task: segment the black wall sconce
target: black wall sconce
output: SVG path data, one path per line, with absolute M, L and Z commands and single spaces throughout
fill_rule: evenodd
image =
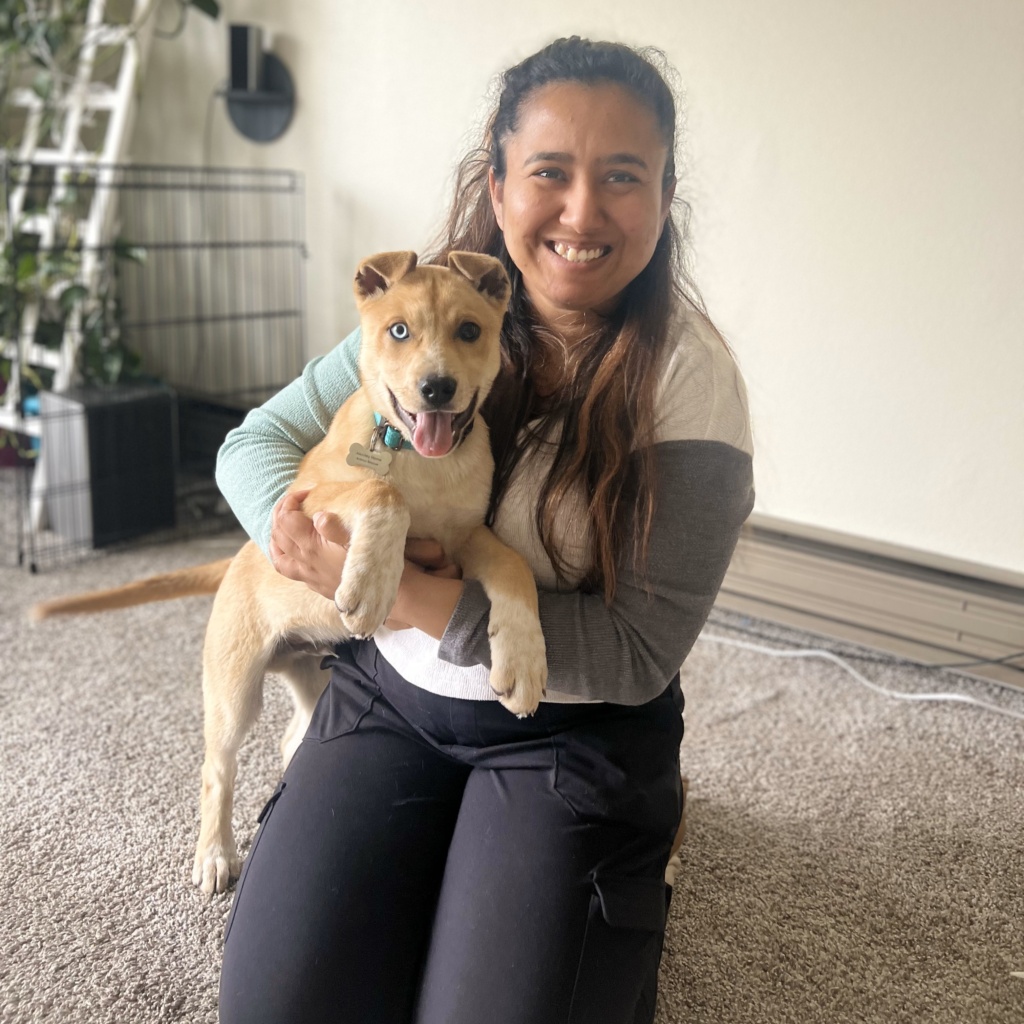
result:
M 228 114 L 236 129 L 247 138 L 259 142 L 271 142 L 285 131 L 293 115 L 295 104 L 294 84 L 288 69 L 276 55 L 263 50 L 261 29 L 252 25 L 232 24 L 229 28 L 229 85 L 225 94 Z

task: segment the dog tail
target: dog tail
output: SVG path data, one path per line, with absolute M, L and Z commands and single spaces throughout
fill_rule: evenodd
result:
M 30 620 L 37 621 L 57 615 L 89 613 L 130 607 L 142 604 L 216 592 L 225 576 L 232 559 L 228 558 L 219 561 L 157 575 L 115 588 L 88 592 L 35 604 L 29 611 Z

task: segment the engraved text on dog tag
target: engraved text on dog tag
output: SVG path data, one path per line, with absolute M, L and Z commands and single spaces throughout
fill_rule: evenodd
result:
M 381 477 L 388 473 L 393 454 L 389 450 L 372 451 L 358 443 L 353 443 L 350 447 L 346 462 L 353 466 L 371 469 Z

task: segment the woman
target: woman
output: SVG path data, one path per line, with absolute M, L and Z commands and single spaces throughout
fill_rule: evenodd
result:
M 634 1023 L 650 1019 L 667 904 L 664 871 L 682 808 L 678 758 L 682 728 L 678 670 L 708 615 L 752 500 L 750 435 L 743 384 L 723 340 L 681 286 L 680 237 L 673 220 L 675 111 L 671 92 L 651 62 L 628 47 L 573 38 L 558 41 L 506 72 L 483 152 L 464 161 L 441 250 L 483 250 L 504 260 L 514 292 L 502 334 L 509 368 L 488 413 L 497 461 L 493 529 L 528 558 L 538 578 L 549 667 L 548 695 L 535 716 L 519 721 L 500 706 L 487 686 L 487 602 L 482 590 L 415 544 L 389 624 L 374 640 L 338 646 L 329 684 L 307 734 L 266 811 L 241 877 L 228 929 L 221 989 L 221 1021 L 328 1021 L 435 1024 Z M 343 563 L 345 537 L 330 520 L 312 526 L 291 497 L 272 507 L 293 477 L 301 453 L 321 438 L 334 411 L 356 385 L 357 332 L 232 433 L 221 452 L 217 479 L 242 522 L 283 573 L 331 597 Z

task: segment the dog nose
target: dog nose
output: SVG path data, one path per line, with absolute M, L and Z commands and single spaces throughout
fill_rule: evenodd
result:
M 451 401 L 455 394 L 457 387 L 457 382 L 455 378 L 448 376 L 429 376 L 420 381 L 419 390 L 426 402 L 435 407 L 440 407 Z

